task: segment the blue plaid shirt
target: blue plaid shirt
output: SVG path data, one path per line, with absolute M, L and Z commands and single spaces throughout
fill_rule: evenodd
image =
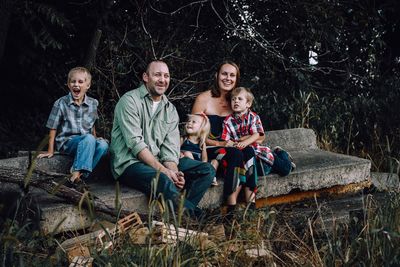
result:
M 58 135 L 56 137 L 56 148 L 59 152 L 65 143 L 67 141 L 76 136 L 91 133 L 98 116 L 97 110 L 98 102 L 97 100 L 86 95 L 85 96 L 84 100 L 80 106 L 74 103 L 71 93 L 58 99 L 54 104 L 45 127 L 51 129 L 55 129 L 59 131 Z

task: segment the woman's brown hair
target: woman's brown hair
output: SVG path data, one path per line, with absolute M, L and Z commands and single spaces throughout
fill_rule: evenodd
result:
M 211 93 L 212 97 L 218 97 L 221 95 L 220 90 L 218 83 L 218 79 L 219 73 L 223 65 L 228 64 L 228 65 L 232 65 L 236 70 L 236 81 L 234 87 L 235 88 L 239 84 L 240 78 L 240 70 L 238 65 L 232 61 L 228 60 L 224 61 L 218 66 L 216 74 L 216 77 L 214 81 L 214 85 L 211 88 Z

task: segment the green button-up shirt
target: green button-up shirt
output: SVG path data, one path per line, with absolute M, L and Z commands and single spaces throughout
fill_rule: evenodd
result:
M 123 95 L 115 107 L 113 127 L 112 129 L 110 150 L 111 154 L 111 165 L 114 178 L 118 178 L 124 171 L 129 166 L 140 161 L 137 157 L 138 153 L 147 147 L 151 152 L 161 163 L 166 162 L 174 162 L 178 165 L 179 157 L 180 138 L 178 125 L 179 121 L 179 117 L 175 107 L 164 95 L 154 114 L 152 114 L 152 99 L 145 86 L 143 85 L 136 89 L 131 91 Z

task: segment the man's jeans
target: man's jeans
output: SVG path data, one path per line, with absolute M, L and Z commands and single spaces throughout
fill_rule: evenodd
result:
M 93 170 L 103 155 L 107 154 L 108 148 L 108 144 L 105 140 L 101 139 L 97 139 L 91 134 L 87 134 L 83 135 L 77 136 L 66 142 L 63 147 L 63 152 L 75 157 L 72 167 L 72 171 L 79 171 L 87 175 Z
M 215 170 L 210 163 L 203 162 L 184 157 L 179 160 L 178 169 L 184 173 L 185 182 L 186 198 L 184 201 L 184 208 L 191 210 L 195 210 L 202 197 L 211 184 L 215 175 Z M 144 193 L 148 196 L 152 193 L 151 188 L 151 184 L 157 174 L 157 170 L 141 162 L 129 166 L 118 179 L 120 182 L 138 190 Z M 167 200 L 171 200 L 175 207 L 177 207 L 181 193 L 168 176 L 160 172 L 156 192 L 155 191 L 157 197 L 159 193 L 163 193 L 164 199 Z

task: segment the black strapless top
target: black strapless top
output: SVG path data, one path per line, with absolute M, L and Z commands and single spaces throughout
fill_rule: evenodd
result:
M 225 120 L 226 116 L 212 115 L 207 115 L 209 119 L 211 128 L 209 138 L 215 140 L 222 140 L 219 138 L 221 138 L 223 127 L 223 121 Z

